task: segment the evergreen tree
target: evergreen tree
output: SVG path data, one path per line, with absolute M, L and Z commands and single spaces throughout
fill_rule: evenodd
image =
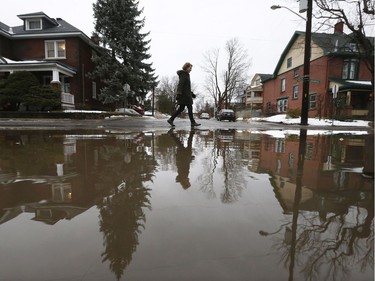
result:
M 5 110 L 16 111 L 20 109 L 21 103 L 27 110 L 31 109 L 36 110 L 44 110 L 59 109 L 61 105 L 60 91 L 51 87 L 50 85 L 46 86 L 41 86 L 37 78 L 33 73 L 26 71 L 18 71 L 11 74 L 8 78 L 1 81 L 0 86 L 0 107 Z
M 113 103 L 123 101 L 125 93 L 123 88 L 125 84 L 129 84 L 133 97 L 140 97 L 143 99 L 147 92 L 156 86 L 156 78 L 151 63 L 147 62 L 151 56 L 148 52 L 150 40 L 145 40 L 149 33 L 142 33 L 141 30 L 144 25 L 145 19 L 141 17 L 143 9 L 139 10 L 138 7 L 139 2 L 132 0 L 98 0 L 93 4 L 94 16 L 96 20 L 95 25 L 95 32 L 101 44 L 105 47 L 105 51 L 93 58 L 97 68 L 92 74 L 101 78 L 105 85 L 100 94 L 99 98 L 105 103 Z M 131 96 L 128 92 L 127 100 L 130 100 Z

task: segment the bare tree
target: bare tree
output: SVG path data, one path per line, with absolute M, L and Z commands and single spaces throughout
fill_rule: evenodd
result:
M 372 84 L 374 87 L 374 48 L 373 43 L 370 38 L 366 36 L 366 31 L 370 26 L 374 24 L 374 13 L 375 15 L 374 7 L 375 5 L 373 0 L 361 0 L 353 1 L 349 0 L 343 1 L 321 0 L 314 0 L 317 8 L 318 8 L 314 14 L 315 18 L 322 20 L 318 23 L 322 26 L 332 26 L 334 22 L 343 21 L 352 34 L 353 39 L 360 48 L 361 54 L 372 75 Z
M 238 39 L 234 38 L 227 41 L 225 47 L 226 58 L 222 61 L 224 66 L 222 70 L 219 67 L 219 49 L 215 49 L 207 52 L 204 57 L 204 65 L 201 69 L 206 73 L 205 88 L 215 101 L 215 106 L 220 109 L 224 104 L 226 108 L 228 105 L 236 95 L 242 92 L 247 78 L 247 71 L 251 64 L 251 62 L 248 58 L 247 51 L 243 48 Z
M 175 98 L 177 87 L 178 81 L 177 77 L 170 78 L 168 77 L 162 77 L 158 87 L 155 90 L 155 94 L 157 98 L 157 103 L 159 112 L 169 113 L 173 112 L 175 108 Z
M 172 77 L 165 77 L 167 76 L 162 77 L 160 82 L 158 86 L 155 90 L 155 95 L 157 98 L 157 103 L 158 109 L 160 112 L 167 113 L 171 113 L 175 110 L 177 106 L 176 101 L 176 95 L 178 83 L 178 76 L 176 75 Z M 195 91 L 196 87 L 192 82 L 192 91 L 196 93 Z M 203 100 L 203 98 L 199 96 L 198 100 Z M 199 105 L 197 108 L 199 109 Z

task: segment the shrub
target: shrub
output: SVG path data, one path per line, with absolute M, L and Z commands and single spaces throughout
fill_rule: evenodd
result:
M 288 116 L 291 118 L 297 118 L 301 116 L 301 110 L 298 108 L 294 108 L 296 109 L 288 109 L 287 113 L 287 117 Z

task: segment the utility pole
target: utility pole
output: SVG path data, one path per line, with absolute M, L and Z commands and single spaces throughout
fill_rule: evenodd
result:
M 310 72 L 310 68 L 311 46 L 311 33 L 312 11 L 312 0 L 307 0 L 306 28 L 305 37 L 304 61 L 303 84 L 303 90 L 301 110 L 301 125 L 308 125 L 308 116 L 309 98 L 309 94 Z

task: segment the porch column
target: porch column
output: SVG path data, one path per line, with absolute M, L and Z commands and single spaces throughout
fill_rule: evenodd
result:
M 64 174 L 63 166 L 64 164 L 57 163 L 56 165 L 57 171 L 57 176 L 63 176 Z
M 53 88 L 60 89 L 61 87 L 61 83 L 59 77 L 59 72 L 57 70 L 53 70 L 53 75 L 51 83 L 51 85 Z
M 351 103 L 351 91 L 347 91 L 346 105 L 350 105 Z

